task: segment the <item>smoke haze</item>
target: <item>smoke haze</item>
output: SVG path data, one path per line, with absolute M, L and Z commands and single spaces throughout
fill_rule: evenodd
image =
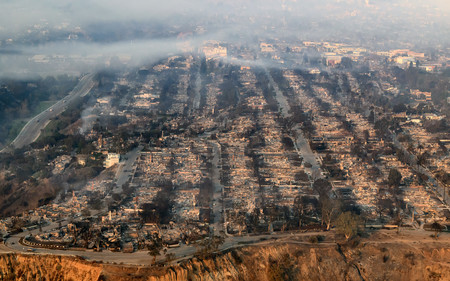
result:
M 445 0 L 393 0 L 268 0 L 224 1 L 202 0 L 182 1 L 178 0 L 158 1 L 131 0 L 127 1 L 111 0 L 86 1 L 50 0 L 35 1 L 29 0 L 7 0 L 0 3 L 0 75 L 29 75 L 35 73 L 77 72 L 104 67 L 112 56 L 117 56 L 127 63 L 137 64 L 158 59 L 166 55 L 199 48 L 206 40 L 219 40 L 230 43 L 255 44 L 259 40 L 281 39 L 286 40 L 323 40 L 358 43 L 362 45 L 381 47 L 403 47 L 406 43 L 424 47 L 433 46 L 448 48 L 450 35 L 449 20 L 450 3 Z M 48 60 L 49 55 L 60 58 Z

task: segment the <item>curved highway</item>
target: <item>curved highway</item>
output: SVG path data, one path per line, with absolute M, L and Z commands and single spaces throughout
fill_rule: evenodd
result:
M 59 101 L 46 110 L 37 115 L 28 122 L 22 129 L 18 135 L 11 144 L 11 148 L 21 148 L 34 142 L 38 138 L 40 134 L 42 129 L 44 129 L 51 119 L 57 116 L 66 110 L 66 108 L 78 98 L 86 95 L 94 87 L 95 83 L 93 80 L 94 74 L 88 74 L 81 78 L 79 82 L 71 92 L 63 99 Z

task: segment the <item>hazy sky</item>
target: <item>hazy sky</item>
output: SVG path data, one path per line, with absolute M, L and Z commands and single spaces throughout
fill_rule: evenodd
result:
M 415 22 L 414 18 L 428 18 L 429 24 L 436 22 L 444 22 L 449 25 L 450 1 L 446 0 L 238 0 L 219 1 L 215 0 L 167 0 L 163 1 L 147 0 L 38 0 L 1 0 L 0 5 L 0 40 L 26 33 L 35 26 L 46 26 L 53 28 L 72 29 L 77 26 L 84 28 L 93 24 L 104 24 L 114 22 L 159 22 L 165 25 L 176 23 L 181 19 L 186 22 L 194 21 L 214 24 L 213 20 L 220 20 L 222 16 L 230 18 L 238 16 L 240 20 L 250 17 L 260 20 L 272 15 L 272 20 L 276 22 L 283 17 L 296 18 L 300 21 L 307 19 L 320 21 L 331 18 L 344 22 L 348 20 L 361 20 L 367 16 L 376 16 L 386 21 L 390 22 L 398 20 Z M 239 23 L 245 25 L 244 21 Z
M 310 40 L 353 41 L 368 45 L 394 41 L 409 42 L 432 46 L 441 45 L 448 46 L 450 38 L 450 0 L 230 0 L 226 1 L 212 0 L 167 0 L 163 1 L 133 0 L 2 0 L 0 4 L 0 74 L 5 67 L 10 71 L 27 72 L 27 58 L 37 54 L 80 54 L 84 56 L 94 53 L 109 55 L 128 53 L 138 58 L 147 59 L 156 58 L 170 52 L 179 52 L 180 34 L 190 34 L 191 44 L 196 46 L 209 39 L 250 41 L 256 38 L 291 38 Z M 10 65 L 12 60 L 17 62 L 14 66 Z

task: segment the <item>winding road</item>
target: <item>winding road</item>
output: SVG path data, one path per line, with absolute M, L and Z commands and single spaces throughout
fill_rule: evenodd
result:
M 138 265 L 145 266 L 152 265 L 154 259 L 148 254 L 148 250 L 142 250 L 131 253 L 113 252 L 106 250 L 99 252 L 95 252 L 91 250 L 76 250 L 72 249 L 62 250 L 43 248 L 33 248 L 20 244 L 19 240 L 28 235 L 35 235 L 39 233 L 37 229 L 16 234 L 6 239 L 5 243 L 0 243 L 0 253 L 15 253 L 30 254 L 51 255 L 74 256 L 80 256 L 91 261 L 99 261 L 107 263 L 118 263 L 130 265 Z M 265 234 L 253 236 L 231 236 L 225 237 L 224 243 L 220 245 L 218 252 L 233 248 L 237 248 L 246 245 L 254 245 L 272 243 L 276 241 L 280 242 L 296 240 L 300 237 L 322 234 L 318 232 L 298 233 L 283 232 L 285 233 Z M 183 244 L 177 248 L 168 248 L 167 253 L 174 253 L 177 259 L 173 262 L 191 258 L 196 253 L 197 249 L 194 244 L 187 245 Z M 57 228 L 57 223 L 53 223 L 42 228 L 45 233 Z M 162 253 L 157 258 L 158 261 L 164 261 L 165 257 Z M 32 248 L 32 252 L 28 251 Z M 62 224 L 67 224 L 67 221 Z
M 28 252 L 29 247 L 24 246 L 19 243 L 20 238 L 32 233 L 35 234 L 39 231 L 35 230 L 31 232 L 25 232 L 14 235 L 7 239 L 5 243 L 0 243 L 0 253 L 13 253 L 51 255 L 74 256 L 79 256 L 91 261 L 99 261 L 107 263 L 118 263 L 128 265 L 148 266 L 153 264 L 153 258 L 149 255 L 147 250 L 137 251 L 133 253 L 113 252 L 106 250 L 101 252 L 69 250 L 61 250 L 38 248 L 33 248 L 33 253 Z M 258 246 L 262 245 L 285 244 L 301 244 L 307 247 L 314 245 L 314 247 L 332 246 L 336 245 L 335 234 L 335 230 L 325 232 L 298 232 L 298 231 L 250 236 L 227 236 L 218 250 L 220 252 L 230 249 L 250 245 Z M 448 248 L 450 244 L 450 233 L 441 233 L 440 238 L 436 239 L 430 236 L 430 232 L 423 230 L 405 230 L 400 231 L 400 235 L 394 230 L 383 230 L 369 231 L 372 236 L 364 241 L 365 244 L 375 244 L 404 243 L 408 245 L 412 245 L 418 241 L 421 243 L 441 244 L 443 248 Z M 194 245 L 190 245 L 182 244 L 179 248 L 169 248 L 166 252 L 175 254 L 176 258 L 172 263 L 172 265 L 182 260 L 192 258 L 197 249 Z M 326 237 L 325 241 L 318 244 L 310 244 L 308 237 L 321 235 Z M 55 228 L 56 224 L 54 223 L 42 229 L 45 231 Z M 157 261 L 164 261 L 166 257 L 162 254 L 157 257 Z M 377 232 L 382 235 L 376 235 Z
M 89 74 L 82 77 L 79 82 L 71 92 L 63 99 L 59 101 L 46 110 L 37 115 L 30 120 L 22 129 L 16 138 L 12 142 L 10 145 L 13 148 L 21 148 L 32 143 L 37 140 L 42 131 L 47 125 L 51 119 L 57 116 L 66 110 L 68 106 L 78 99 L 79 97 L 83 97 L 89 93 L 91 89 L 95 86 L 95 82 L 93 80 L 94 74 Z

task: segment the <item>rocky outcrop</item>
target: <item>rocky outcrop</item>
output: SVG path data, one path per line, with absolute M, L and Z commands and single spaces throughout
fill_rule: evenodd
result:
M 228 251 L 217 256 L 205 259 L 194 258 L 177 265 L 162 267 L 144 267 L 104 264 L 86 261 L 80 258 L 64 256 L 7 254 L 0 255 L 0 280 L 138 280 L 161 281 L 196 280 L 206 281 L 219 280 L 265 281 L 280 280 L 331 280 L 335 281 L 346 280 L 406 280 L 410 281 L 443 280 L 450 280 L 450 250 L 449 243 L 369 243 L 362 243 L 355 245 L 339 245 L 331 243 L 325 244 L 290 243 L 261 246 L 249 246 Z

